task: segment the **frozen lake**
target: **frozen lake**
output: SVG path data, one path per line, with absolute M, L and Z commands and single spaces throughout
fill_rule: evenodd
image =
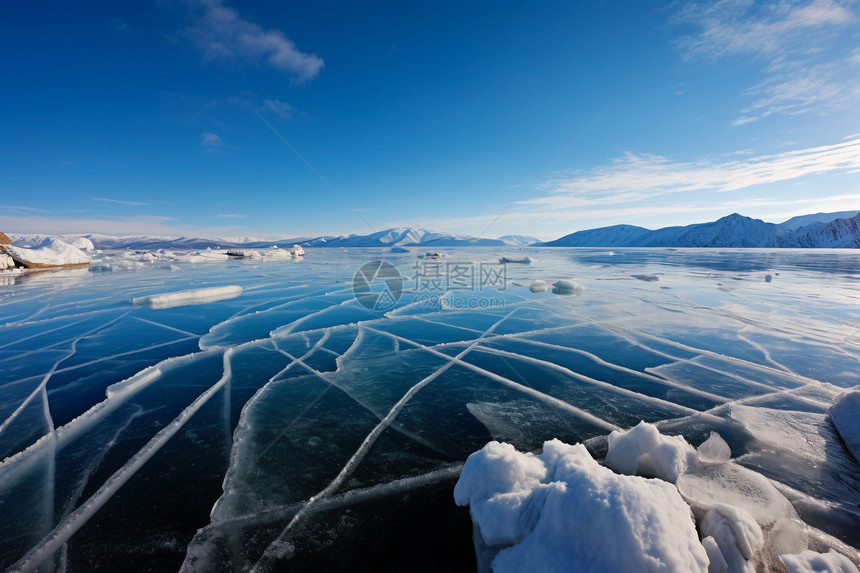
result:
M 72 271 L 32 275 L 0 289 L 0 570 L 15 566 L 46 571 L 238 571 L 250 569 L 464 571 L 476 567 L 469 510 L 455 506 L 452 492 L 465 458 L 494 438 L 534 452 L 548 439 L 585 443 L 597 458 L 606 454 L 606 433 L 645 420 L 698 446 L 714 430 L 726 439 L 737 462 L 768 477 L 808 524 L 852 547 L 860 549 L 860 470 L 833 429 L 827 410 L 835 393 L 860 383 L 860 253 L 852 251 L 497 249 L 446 249 L 444 259 L 418 260 L 416 252 L 394 254 L 378 249 L 313 249 L 301 260 L 247 259 L 197 263 L 161 260 L 110 272 Z M 572 279 L 585 290 L 530 292 L 533 280 Z M 159 294 L 216 287 L 205 301 L 197 295 L 152 298 Z M 531 264 L 497 264 L 501 255 L 533 258 Z

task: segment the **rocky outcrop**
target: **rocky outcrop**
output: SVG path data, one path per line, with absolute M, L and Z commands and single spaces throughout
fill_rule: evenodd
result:
M 8 236 L 1 232 L 0 233 L 0 245 L 9 245 L 11 244 L 11 240 Z

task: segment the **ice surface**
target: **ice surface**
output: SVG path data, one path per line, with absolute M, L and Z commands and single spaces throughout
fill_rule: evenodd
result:
M 598 461 L 609 452 L 609 432 L 634 428 L 643 419 L 664 434 L 634 472 L 673 475 L 688 460 L 676 484 L 700 521 L 716 509 L 724 505 L 746 510 L 761 528 L 765 545 L 747 566 L 778 568 L 778 555 L 833 549 L 860 563 L 860 473 L 826 413 L 835 396 L 855 383 L 860 354 L 860 303 L 855 282 L 860 270 L 856 253 L 623 250 L 611 257 L 605 250 L 527 250 L 531 265 L 508 265 L 505 285 L 479 285 L 481 264 L 495 263 L 496 251 L 450 248 L 441 262 L 441 286 L 434 301 L 412 283 L 414 258 L 382 248 L 317 250 L 303 261 L 283 249 L 261 250 L 260 258 L 228 258 L 226 251 L 149 249 L 94 252 L 93 272 L 70 270 L 10 277 L 0 294 L 0 570 L 20 562 L 41 570 L 90 571 L 121 563 L 128 570 L 336 569 L 345 562 L 376 570 L 474 570 L 476 555 L 469 512 L 450 501 L 460 466 L 493 439 L 509 441 L 522 452 L 538 452 L 545 441 L 583 442 Z M 352 279 L 361 262 L 386 259 L 399 267 L 407 287 L 394 308 L 383 314 L 365 309 L 352 297 Z M 159 309 L 128 304 L 133 299 L 223 285 L 242 287 L 241 297 Z M 528 290 L 537 277 L 574 277 L 591 290 L 582 297 L 546 296 Z M 446 291 L 447 266 L 475 265 L 475 289 Z M 667 291 L 629 279 L 632 274 L 655 273 Z M 697 550 L 723 553 L 713 537 Z M 769 285 L 760 279 L 765 271 L 780 277 Z M 224 356 L 229 352 L 230 377 L 225 378 Z
M 162 309 L 194 304 L 203 304 L 238 297 L 242 292 L 242 287 L 237 285 L 229 285 L 227 286 L 202 288 L 144 296 L 132 299 L 133 305 L 140 307 L 147 307 L 155 309 Z
M 730 506 L 742 508 L 752 516 L 760 525 L 770 525 L 780 518 L 795 515 L 791 505 L 779 491 L 765 477 L 758 473 L 731 462 L 719 464 L 705 464 L 680 476 L 677 481 L 678 490 L 684 498 L 700 514 L 721 506 Z
M 481 539 L 488 546 L 503 546 L 491 562 L 494 572 L 515 571 L 708 571 L 708 556 L 698 538 L 690 511 L 672 486 L 664 482 L 616 474 L 598 464 L 581 444 L 571 446 L 554 439 L 545 443 L 542 454 L 520 453 L 508 444 L 491 442 L 467 460 L 453 493 L 458 505 L 468 505 Z
M 790 573 L 858 573 L 858 568 L 846 557 L 831 549 L 826 553 L 819 553 L 809 550 L 804 551 L 798 554 L 788 554 L 780 556 L 780 559 Z
M 834 403 L 829 409 L 830 416 L 844 443 L 856 460 L 860 463 L 860 385 L 851 390 L 840 393 L 834 399 Z

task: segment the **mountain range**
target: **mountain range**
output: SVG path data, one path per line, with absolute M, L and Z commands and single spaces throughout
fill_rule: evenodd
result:
M 71 239 L 83 236 L 91 240 L 96 249 L 132 249 L 136 250 L 230 248 L 252 249 L 276 246 L 290 248 L 294 243 L 306 247 L 411 247 L 433 249 L 456 247 L 514 247 L 531 246 L 554 247 L 701 247 L 724 248 L 860 248 L 860 213 L 851 211 L 819 213 L 794 217 L 777 225 L 734 213 L 712 222 L 662 228 L 656 230 L 630 225 L 617 225 L 575 232 L 552 241 L 540 242 L 537 238 L 523 235 L 507 235 L 493 239 L 407 227 L 394 228 L 363 235 L 332 235 L 271 240 L 264 240 L 252 237 L 207 239 L 201 238 L 150 236 L 70 235 L 58 237 Z M 9 235 L 20 246 L 31 246 L 41 243 L 47 235 Z
M 854 212 L 808 214 L 793 218 L 780 224 L 769 223 L 734 213 L 713 222 L 663 228 L 654 230 L 628 225 L 618 225 L 576 232 L 552 241 L 538 243 L 533 246 L 558 247 L 700 247 L 723 248 L 860 248 L 860 213 Z
M 91 240 L 96 249 L 124 249 L 147 250 L 170 249 L 178 250 L 216 248 L 226 249 L 235 248 L 248 249 L 273 247 L 288 248 L 295 244 L 307 247 L 417 247 L 430 249 L 448 247 L 489 247 L 522 246 L 537 243 L 538 238 L 521 235 L 509 235 L 495 239 L 448 233 L 417 228 L 403 227 L 389 229 L 366 235 L 330 235 L 314 237 L 299 237 L 274 240 L 264 240 L 252 237 L 240 239 L 232 238 L 214 238 L 216 239 L 135 235 L 131 236 L 116 236 L 97 234 L 64 236 L 69 239 L 83 236 Z M 41 243 L 47 235 L 20 235 L 10 234 L 14 242 L 21 246 L 31 246 Z

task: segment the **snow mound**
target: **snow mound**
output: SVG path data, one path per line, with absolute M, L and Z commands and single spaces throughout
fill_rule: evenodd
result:
M 534 280 L 529 287 L 529 290 L 534 293 L 545 292 L 549 291 L 549 285 L 546 281 L 542 280 Z
M 507 443 L 491 442 L 468 458 L 454 492 L 456 504 L 468 505 L 476 528 L 476 545 L 491 553 L 489 546 L 502 546 L 492 561 L 493 571 L 661 571 L 706 572 L 709 562 L 705 547 L 699 542 L 691 512 L 674 487 L 661 481 L 617 474 L 597 463 L 582 444 L 572 446 L 553 439 L 545 443 L 542 454 L 520 453 Z
M 681 436 L 663 436 L 654 425 L 644 422 L 627 431 L 614 430 L 609 436 L 609 449 L 605 462 L 607 466 L 621 473 L 632 475 L 638 474 L 650 477 L 657 477 L 675 484 L 679 475 L 698 464 L 697 451 Z
M 147 307 L 155 309 L 163 309 L 194 304 L 201 304 L 234 298 L 242 294 L 243 288 L 237 285 L 220 286 L 172 292 L 135 298 L 131 301 L 134 306 L 141 307 Z
M 780 559 L 790 573 L 860 573 L 857 568 L 848 558 L 832 549 L 829 552 L 824 554 L 809 550 L 804 551 L 798 554 L 786 555 L 781 555 Z
M 70 265 L 81 265 L 90 263 L 90 258 L 87 254 L 71 245 L 58 239 L 48 237 L 41 241 L 37 246 L 29 247 L 10 245 L 4 245 L 3 250 L 16 261 L 29 268 L 45 268 Z
M 860 386 L 856 386 L 852 389 L 838 394 L 834 399 L 834 403 L 829 409 L 829 413 L 834 425 L 854 458 L 860 463 Z
M 553 292 L 557 294 L 569 294 L 583 292 L 586 288 L 575 281 L 568 279 L 562 279 L 553 283 Z
M 69 241 L 70 245 L 80 250 L 85 251 L 94 251 L 95 249 L 94 244 L 87 238 L 83 237 L 79 237 Z

